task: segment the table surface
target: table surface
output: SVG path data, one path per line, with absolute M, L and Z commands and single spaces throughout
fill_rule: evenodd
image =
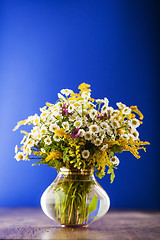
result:
M 0 239 L 60 239 L 77 240 L 84 239 L 113 240 L 160 240 L 160 212 L 142 211 L 134 211 L 110 210 L 104 217 L 99 220 L 94 222 L 87 228 L 63 228 L 56 222 L 50 219 L 43 213 L 41 209 L 37 208 L 10 208 L 4 208 L 0 210 Z

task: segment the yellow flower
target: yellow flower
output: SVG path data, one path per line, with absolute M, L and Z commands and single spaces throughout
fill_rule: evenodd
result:
M 19 132 L 23 133 L 28 136 L 30 134 L 25 131 L 22 130 Z
M 48 102 L 46 102 L 46 106 L 50 107 L 52 104 Z
M 136 107 L 138 106 L 131 106 L 130 108 L 131 110 L 139 115 L 141 120 L 143 120 L 144 117 L 140 110 Z
M 86 89 L 85 90 L 88 88 L 90 88 L 90 85 L 85 83 L 83 83 L 79 85 L 78 89 L 82 90 Z
M 58 151 L 54 151 L 56 152 L 52 152 L 48 153 L 48 155 L 46 159 L 45 158 L 46 162 L 47 162 L 51 160 L 51 159 L 55 160 L 56 159 L 62 159 L 63 157 L 62 153 Z
M 25 125 L 26 121 L 27 121 L 27 119 L 25 120 L 19 121 L 13 130 L 14 131 L 16 131 L 21 125 Z
M 63 137 L 65 135 L 65 131 L 62 127 L 61 129 L 58 130 L 58 129 L 55 130 L 55 134 L 61 137 Z

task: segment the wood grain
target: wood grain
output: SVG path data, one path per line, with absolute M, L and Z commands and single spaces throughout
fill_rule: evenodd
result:
M 45 216 L 41 209 L 29 208 L 20 208 L 14 209 L 4 208 L 0 210 L 0 239 L 60 239 L 77 240 L 85 239 L 90 240 L 90 239 L 107 240 L 160 240 L 160 212 L 140 211 L 115 211 L 111 210 L 101 219 L 93 223 L 87 228 L 83 228 L 79 229 L 75 228 L 62 228 L 59 224 Z

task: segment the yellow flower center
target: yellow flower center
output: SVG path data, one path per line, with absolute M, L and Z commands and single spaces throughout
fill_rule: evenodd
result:
M 92 127 L 92 132 L 96 132 L 97 131 L 97 127 L 93 126 L 95 127 Z

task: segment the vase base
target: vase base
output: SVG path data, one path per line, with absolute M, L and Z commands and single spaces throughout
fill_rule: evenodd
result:
M 74 224 L 76 225 L 63 224 L 60 226 L 64 227 L 77 228 L 84 228 L 88 227 L 88 224 L 78 224 L 80 225 L 76 224 L 78 225 Z

